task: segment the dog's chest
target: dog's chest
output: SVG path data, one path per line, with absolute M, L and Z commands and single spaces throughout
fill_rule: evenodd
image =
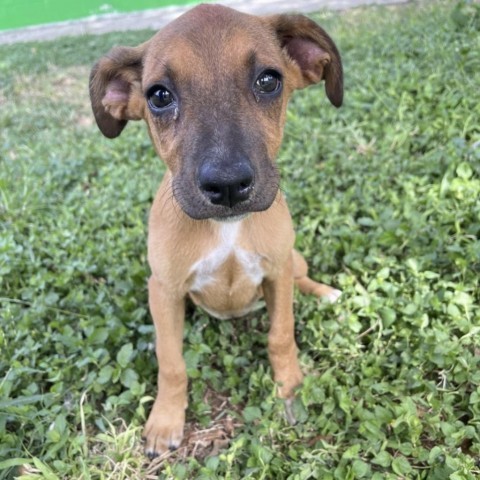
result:
M 190 271 L 191 284 L 189 291 L 193 301 L 217 318 L 225 318 L 242 316 L 252 309 L 260 294 L 260 285 L 264 276 L 262 265 L 262 257 L 253 251 L 240 247 L 240 238 L 241 222 L 219 223 L 215 242 L 212 248 L 193 265 Z

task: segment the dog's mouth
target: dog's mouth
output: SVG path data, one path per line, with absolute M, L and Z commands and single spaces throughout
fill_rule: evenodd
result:
M 214 217 L 211 219 L 218 222 L 222 222 L 227 223 L 231 222 L 231 223 L 240 221 L 250 216 L 252 214 L 250 213 L 244 213 L 246 214 L 228 216 L 226 217 Z
M 184 195 L 176 189 L 174 189 L 174 195 L 184 213 L 193 219 L 197 220 L 212 219 L 216 221 L 229 222 L 233 222 L 242 219 L 255 212 L 267 210 L 272 204 L 276 196 L 277 188 L 267 195 L 263 195 L 259 198 L 243 202 L 231 207 L 214 205 L 203 199 L 200 194 L 195 195 L 196 199 L 190 192 Z

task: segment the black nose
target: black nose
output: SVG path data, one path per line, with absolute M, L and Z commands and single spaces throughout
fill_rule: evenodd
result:
M 242 162 L 227 166 L 223 165 L 217 165 L 207 162 L 200 167 L 198 174 L 199 185 L 202 192 L 212 204 L 232 207 L 239 203 L 248 199 L 253 187 L 254 181 L 254 172 L 249 162 Z

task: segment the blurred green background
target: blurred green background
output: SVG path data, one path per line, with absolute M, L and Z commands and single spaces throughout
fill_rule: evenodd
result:
M 77 2 L 71 2 L 63 0 L 0 0 L 0 30 L 10 29 L 42 24 L 83 18 L 88 16 L 109 13 L 119 13 L 143 10 L 175 5 L 183 5 L 196 3 L 195 0 L 102 0 L 84 0 Z

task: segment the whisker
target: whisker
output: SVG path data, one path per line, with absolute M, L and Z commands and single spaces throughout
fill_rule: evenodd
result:
M 171 193 L 170 198 L 170 202 L 171 200 L 172 207 L 178 219 L 181 219 L 180 210 L 179 202 L 175 199 L 181 198 L 181 193 L 178 189 L 178 187 L 175 191 L 175 186 L 172 181 L 170 187 Z

